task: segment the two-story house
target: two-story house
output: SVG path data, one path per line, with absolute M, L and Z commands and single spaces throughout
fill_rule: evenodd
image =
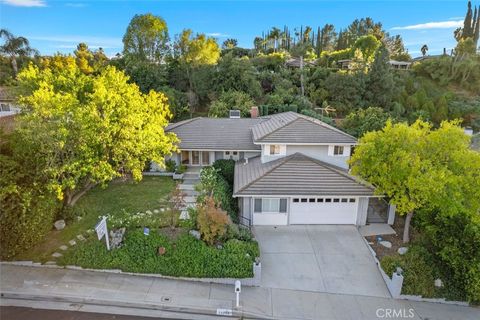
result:
M 326 224 L 345 224 L 362 225 L 366 223 L 369 198 L 374 196 L 374 188 L 348 174 L 348 163 L 352 150 L 357 143 L 355 138 L 319 120 L 292 112 L 278 114 L 255 118 L 194 118 L 170 125 L 166 130 L 176 133 L 180 141 L 179 146 L 180 152 L 172 157 L 176 162 L 191 166 L 207 166 L 219 159 L 236 159 L 233 196 L 238 198 L 241 219 L 253 225 Z

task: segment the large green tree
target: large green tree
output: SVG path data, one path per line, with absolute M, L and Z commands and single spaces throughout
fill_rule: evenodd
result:
M 7 56 L 10 60 L 15 76 L 18 72 L 17 58 L 19 57 L 30 56 L 34 54 L 38 53 L 35 49 L 31 48 L 28 39 L 24 37 L 15 37 L 12 33 L 5 29 L 0 29 L 0 38 L 4 38 L 4 44 L 0 46 L 0 54 Z
M 108 67 L 96 76 L 88 76 L 82 73 L 74 62 L 66 68 L 39 68 L 32 65 L 22 71 L 18 77 L 25 94 L 20 100 L 25 112 L 18 120 L 18 132 L 21 139 L 19 143 L 32 152 L 30 156 L 44 159 L 48 164 L 46 171 L 50 180 L 46 186 L 55 192 L 59 199 L 63 200 L 65 206 L 72 206 L 87 191 L 98 184 L 102 185 L 119 176 L 130 174 L 137 180 L 141 179 L 145 163 L 152 160 L 158 163 L 163 163 L 164 155 L 171 153 L 175 148 L 176 136 L 163 130 L 171 117 L 165 95 L 150 91 L 148 95 L 142 94 L 136 85 L 128 83 L 128 77 L 113 67 Z
M 141 15 L 135 15 L 130 22 L 123 39 L 124 48 L 123 53 L 125 57 L 137 60 L 146 60 L 152 62 L 159 62 L 163 61 L 168 53 L 168 44 L 169 38 L 167 25 L 165 21 L 159 16 L 149 13 Z
M 373 184 L 376 188 L 376 193 L 388 197 L 391 203 L 397 206 L 397 212 L 401 215 L 406 215 L 403 241 L 408 243 L 410 222 L 415 211 L 437 208 L 447 211 L 454 215 L 457 209 L 472 209 L 478 212 L 480 197 L 479 163 L 475 163 L 479 158 L 468 151 L 468 138 L 455 122 L 443 122 L 438 130 L 432 130 L 429 124 L 419 120 L 410 126 L 404 123 L 393 124 L 389 121 L 382 131 L 369 132 L 360 139 L 360 143 L 351 159 L 352 173 L 361 177 Z M 468 157 L 465 161 L 461 160 L 463 155 Z

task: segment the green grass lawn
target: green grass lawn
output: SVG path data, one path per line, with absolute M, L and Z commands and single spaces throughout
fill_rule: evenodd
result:
M 29 260 L 45 262 L 52 259 L 51 254 L 56 251 L 61 252 L 58 248 L 62 245 L 67 244 L 69 240 L 75 239 L 78 234 L 85 234 L 88 229 L 92 229 L 99 220 L 99 216 L 108 214 L 113 215 L 122 212 L 122 210 L 133 213 L 157 209 L 165 206 L 168 200 L 168 196 L 175 186 L 175 182 L 169 177 L 145 177 L 138 183 L 130 181 L 125 182 L 117 181 L 110 183 L 108 187 L 104 188 L 98 187 L 90 191 L 82 198 L 78 201 L 73 210 L 74 216 L 71 222 L 67 222 L 67 227 L 60 231 L 51 231 L 46 237 L 44 241 L 33 248 L 15 257 L 16 260 Z M 76 216 L 80 216 L 81 220 L 77 220 Z

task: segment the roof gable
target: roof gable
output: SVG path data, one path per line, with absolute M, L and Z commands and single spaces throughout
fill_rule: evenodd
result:
M 360 196 L 369 196 L 373 195 L 373 187 L 367 185 L 351 176 L 346 172 L 333 166 L 298 153 L 269 163 L 263 164 L 257 160 L 245 165 L 240 163 L 235 166 L 235 179 L 234 196 L 251 195 L 274 195 L 278 196 L 311 195 L 326 195 L 333 196 L 337 195 Z

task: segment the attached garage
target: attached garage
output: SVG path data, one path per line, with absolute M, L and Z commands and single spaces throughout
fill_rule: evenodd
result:
M 356 198 L 328 197 L 309 197 L 307 198 L 291 198 L 290 209 L 289 224 L 356 224 L 357 220 L 358 203 Z

